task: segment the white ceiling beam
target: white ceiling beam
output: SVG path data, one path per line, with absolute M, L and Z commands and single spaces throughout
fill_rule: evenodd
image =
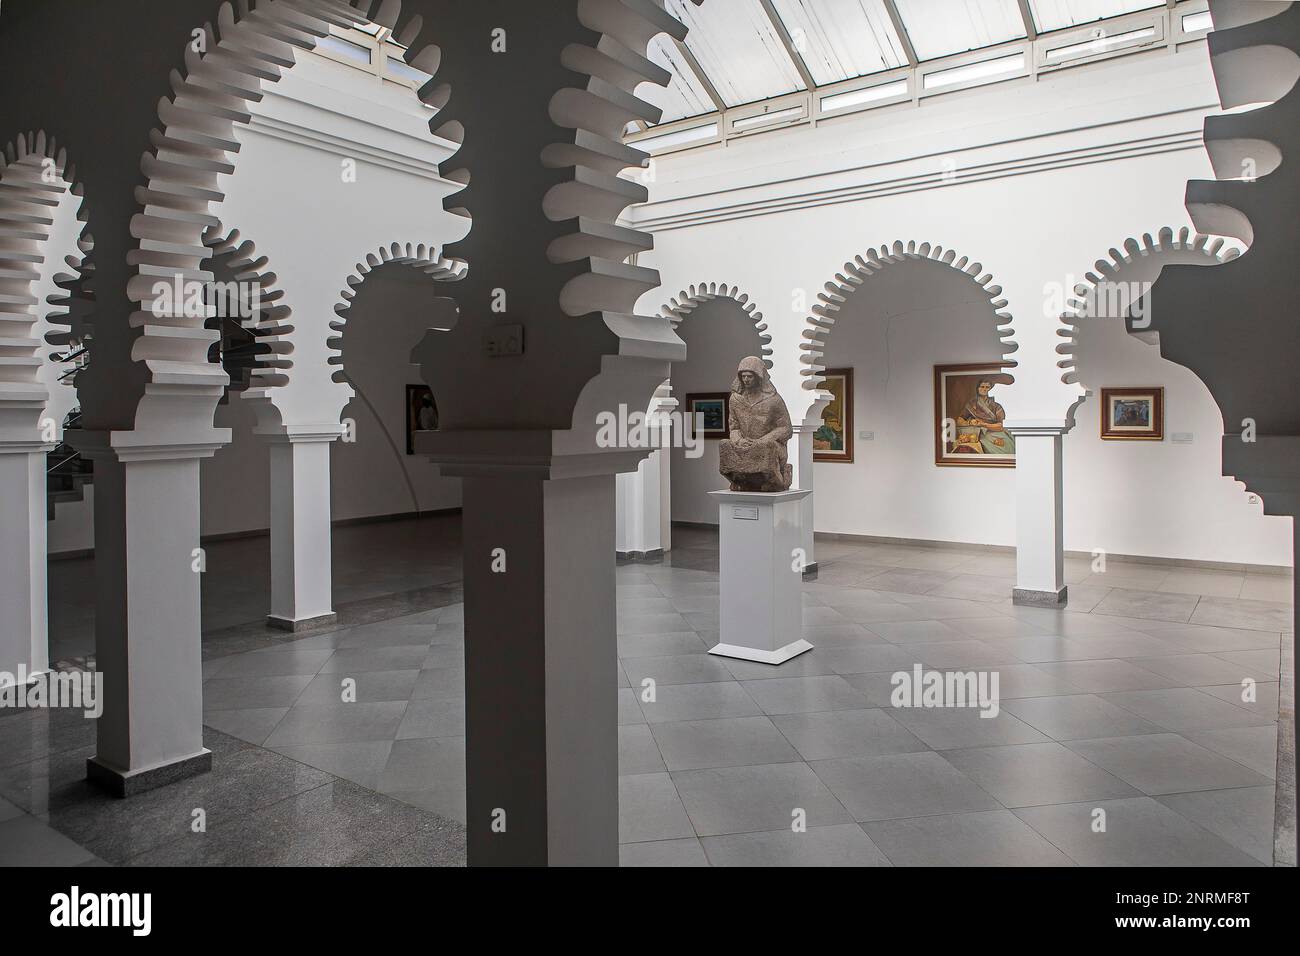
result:
M 695 75 L 713 103 L 716 110 L 721 113 L 728 107 L 708 75 L 684 41 L 674 39 L 675 45 L 687 66 Z
M 817 84 L 806 64 L 801 52 L 797 49 L 787 28 L 771 0 L 758 0 L 796 69 L 799 73 L 806 90 L 810 91 L 816 89 Z
M 1030 5 L 1029 0 L 1018 0 L 1018 4 L 1026 33 L 1027 38 L 1032 40 L 1037 38 L 1038 33 Z
M 894 0 L 881 0 L 890 18 L 892 24 L 899 39 L 908 62 L 913 67 L 918 66 L 919 61 L 909 35 Z

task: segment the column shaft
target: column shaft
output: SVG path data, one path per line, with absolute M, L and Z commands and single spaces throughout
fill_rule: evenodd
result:
M 563 479 L 467 476 L 463 480 L 463 542 L 465 599 L 467 803 L 468 849 L 470 865 L 618 865 L 617 731 L 614 544 L 615 540 L 614 475 Z
M 272 602 L 268 623 L 283 629 L 292 630 L 333 622 L 336 618 L 332 605 L 331 502 L 330 439 L 306 441 L 280 438 L 271 442 L 270 463 Z
M 16 676 L 20 665 L 29 675 L 47 671 L 49 663 L 48 641 L 46 453 L 49 446 L 34 445 L 26 448 L 0 451 L 0 608 L 4 609 L 0 623 L 0 672 Z

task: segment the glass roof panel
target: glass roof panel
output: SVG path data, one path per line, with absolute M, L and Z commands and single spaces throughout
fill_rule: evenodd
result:
M 662 123 L 713 112 L 715 107 L 706 90 L 673 41 L 662 34 L 650 40 L 647 58 L 673 74 L 667 89 L 647 82 L 636 89 L 638 96 L 663 110 Z
M 1141 10 L 1165 6 L 1164 0 L 1029 0 L 1035 23 L 1040 31 L 1045 32 L 1093 22 L 1099 19 L 1121 15 Z
M 1017 0 L 894 0 L 919 60 L 927 60 L 989 46 L 1027 36 Z
M 773 5 L 817 84 L 824 85 L 903 66 L 907 62 L 902 46 L 882 0 L 773 0 Z
M 757 0 L 730 0 L 697 6 L 688 0 L 666 0 L 667 11 L 691 28 L 685 42 L 729 108 L 804 89 L 804 85 L 774 26 Z

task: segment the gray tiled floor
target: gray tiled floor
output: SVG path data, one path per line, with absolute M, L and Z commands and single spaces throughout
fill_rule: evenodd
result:
M 1073 600 L 1066 611 L 1013 607 L 1007 597 L 1015 563 L 1006 554 L 832 541 L 819 543 L 820 577 L 804 585 L 804 634 L 816 649 L 778 668 L 706 655 L 717 639 L 717 535 L 676 529 L 675 550 L 661 563 L 618 567 L 620 825 L 623 865 L 1254 865 L 1271 862 L 1279 645 L 1292 640 L 1284 577 L 1113 562 L 1108 574 L 1093 574 L 1088 562 L 1066 562 Z M 274 759 L 289 759 L 405 804 L 464 820 L 463 607 L 443 599 L 405 613 L 392 610 L 300 639 L 213 647 L 205 671 L 205 721 Z M 998 716 L 985 719 L 974 709 L 894 708 L 891 675 L 919 663 L 927 668 L 998 671 L 1001 701 Z M 373 599 L 385 576 L 382 530 L 364 536 L 368 572 L 348 557 L 359 599 Z M 204 586 L 232 602 L 226 617 L 250 621 L 259 595 L 215 582 Z M 455 541 L 440 542 L 433 587 L 453 586 Z M 303 806 L 303 815 L 350 820 L 349 795 L 336 805 Z M 48 738 L 71 753 L 89 743 L 75 728 L 59 727 Z M 397 560 L 417 566 L 409 530 L 394 522 Z M 20 759 L 33 760 L 42 741 L 13 733 Z

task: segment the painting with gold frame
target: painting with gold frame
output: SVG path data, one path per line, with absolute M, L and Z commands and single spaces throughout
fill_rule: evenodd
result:
M 1101 388 L 1100 437 L 1104 440 L 1133 440 L 1162 441 L 1164 436 L 1164 410 L 1163 387 Z
M 1015 439 L 1004 427 L 1007 412 L 991 393 L 999 385 L 1010 384 L 1012 379 L 1003 366 L 993 363 L 967 363 L 934 366 L 934 441 L 936 465 L 959 467 L 1015 467 Z
M 819 387 L 831 393 L 835 397 L 822 413 L 822 424 L 813 435 L 814 461 L 853 463 L 853 368 L 848 368 L 828 369 L 821 373 L 824 379 Z
M 705 439 L 723 439 L 727 437 L 729 424 L 729 407 L 730 391 L 711 393 L 692 393 L 685 396 L 685 409 L 692 431 L 698 429 L 698 434 Z

